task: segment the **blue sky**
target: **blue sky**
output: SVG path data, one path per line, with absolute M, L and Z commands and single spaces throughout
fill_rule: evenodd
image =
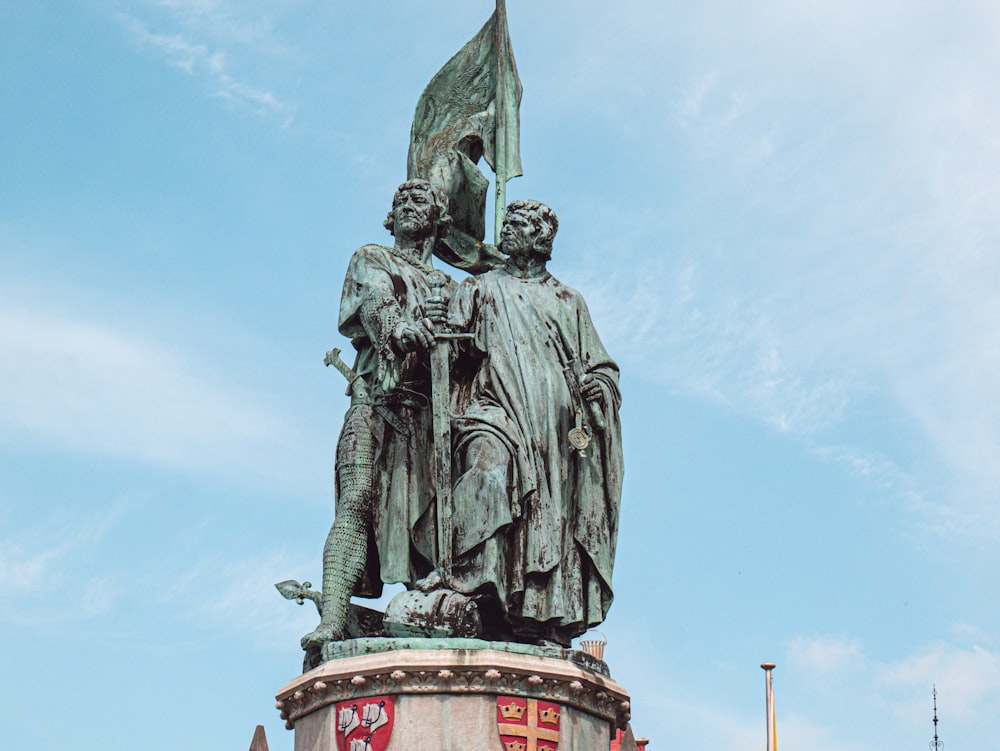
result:
M 1000 296 L 1000 97 L 1000 5 L 970 0 L 759 0 L 689 3 L 508 0 L 509 23 L 522 81 L 522 176 L 509 184 L 509 197 L 544 199 L 561 217 L 551 270 L 584 293 L 607 346 L 622 366 L 627 475 L 607 660 L 634 698 L 634 728 L 657 748 L 763 749 L 763 662 L 774 660 L 779 740 L 784 749 L 859 751 L 920 748 L 931 738 L 930 689 L 938 685 L 941 736 L 949 749 L 994 748 L 1000 729 Z M 319 580 L 321 548 L 331 519 L 333 450 L 345 406 L 342 381 L 321 366 L 325 350 L 345 343 L 335 330 L 340 289 L 350 252 L 363 243 L 389 241 L 380 223 L 404 171 L 413 106 L 429 78 L 487 19 L 492 3 L 445 0 L 322 3 L 303 0 L 8 0 L 0 4 L 0 635 L 0 737 L 8 748 L 240 748 L 262 722 L 275 751 L 293 744 L 273 708 L 273 693 L 298 672 L 298 639 L 316 619 L 278 596 L 271 584 L 286 578 Z

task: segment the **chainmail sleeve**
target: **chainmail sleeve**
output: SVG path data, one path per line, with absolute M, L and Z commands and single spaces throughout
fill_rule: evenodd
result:
M 368 245 L 356 251 L 351 260 L 345 280 L 340 313 L 340 330 L 342 334 L 351 337 L 359 351 L 369 342 L 375 354 L 376 364 L 372 375 L 383 391 L 391 390 L 398 382 L 400 370 L 400 359 L 392 344 L 392 335 L 396 327 L 404 318 L 403 311 L 397 298 L 389 268 L 386 264 L 385 256 L 388 251 L 383 247 Z
M 392 334 L 398 324 L 403 318 L 401 309 L 391 292 L 391 287 L 387 298 L 382 290 L 371 289 L 362 304 L 361 309 L 362 324 L 366 330 L 376 350 L 378 363 L 376 377 L 383 391 L 389 391 L 398 383 L 400 372 L 400 360 L 392 346 Z

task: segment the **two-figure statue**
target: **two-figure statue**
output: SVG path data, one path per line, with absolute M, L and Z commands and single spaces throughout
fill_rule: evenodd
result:
M 507 208 L 498 249 L 507 257 L 504 265 L 455 284 L 430 265 L 436 241 L 449 221 L 443 202 L 428 181 L 410 180 L 397 189 L 386 225 L 394 235 L 394 246 L 366 245 L 353 254 L 344 285 L 338 328 L 358 350 L 353 371 L 339 364 L 350 379 L 351 402 L 337 449 L 336 516 L 324 550 L 321 624 L 302 640 L 307 649 L 346 638 L 350 596 L 378 597 L 384 583 L 403 582 L 410 591 L 459 593 L 474 602 L 482 620 L 482 638 L 567 646 L 571 639 L 604 620 L 612 599 L 611 583 L 623 470 L 620 436 L 618 370 L 601 343 L 582 296 L 546 271 L 558 225 L 553 210 L 536 201 L 516 201 Z M 430 353 L 446 337 L 451 355 L 450 381 L 451 499 L 439 509 L 433 458 L 432 399 Z M 441 528 L 448 532 L 446 565 L 442 565 Z

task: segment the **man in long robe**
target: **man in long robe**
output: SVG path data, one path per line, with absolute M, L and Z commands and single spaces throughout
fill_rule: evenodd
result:
M 558 223 L 551 209 L 535 201 L 517 201 L 508 208 L 501 236 L 501 250 L 509 256 L 504 267 L 462 281 L 451 303 L 448 318 L 452 329 L 472 332 L 472 365 L 457 360 L 454 375 L 468 407 L 452 422 L 457 476 L 453 494 L 454 562 L 446 587 L 468 595 L 479 595 L 488 636 L 569 646 L 571 639 L 604 620 L 612 599 L 611 581 L 617 533 L 623 466 L 620 435 L 618 369 L 603 347 L 581 294 L 556 280 L 546 269 Z M 585 450 L 574 449 L 569 440 L 574 439 L 591 438 Z

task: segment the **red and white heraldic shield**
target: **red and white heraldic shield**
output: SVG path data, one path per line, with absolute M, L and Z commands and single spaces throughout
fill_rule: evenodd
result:
M 504 751 L 557 751 L 562 710 L 560 704 L 529 698 L 499 696 L 497 700 L 497 720 L 500 737 Z
M 378 696 L 340 702 L 336 706 L 337 728 L 337 745 L 339 751 L 385 751 L 391 734 L 394 718 L 394 696 Z

